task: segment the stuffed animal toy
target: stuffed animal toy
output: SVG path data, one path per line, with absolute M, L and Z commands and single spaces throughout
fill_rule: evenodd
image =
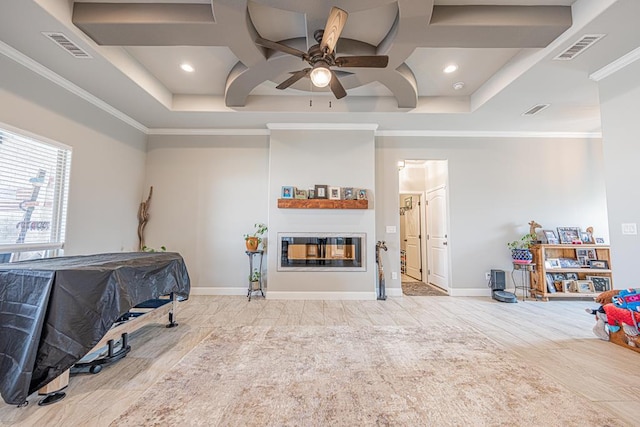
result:
M 613 297 L 618 295 L 620 291 L 615 289 L 613 290 L 605 291 L 597 295 L 595 299 L 595 302 L 600 304 L 601 305 L 605 305 L 611 303 Z

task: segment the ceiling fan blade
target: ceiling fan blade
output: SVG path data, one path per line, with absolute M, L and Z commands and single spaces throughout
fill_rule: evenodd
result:
M 332 77 L 329 84 L 331 90 L 336 98 L 336 99 L 340 99 L 346 96 L 347 94 L 345 90 L 335 73 L 335 72 L 331 71 Z
M 256 44 L 267 48 L 279 51 L 299 57 L 306 60 L 307 56 L 307 53 L 280 43 L 272 41 L 258 37 L 255 41 Z
M 381 68 L 385 68 L 388 64 L 389 57 L 385 55 L 380 55 L 376 56 L 347 56 L 336 58 L 335 62 L 336 66 L 341 67 L 358 67 Z
M 308 76 L 308 75 L 311 70 L 311 68 L 307 68 L 296 72 L 289 78 L 280 84 L 275 88 L 279 89 L 285 89 L 289 87 L 304 77 Z
M 331 54 L 334 50 L 341 33 L 345 25 L 348 16 L 347 12 L 337 7 L 332 7 L 331 11 L 326 24 L 321 42 L 320 43 L 320 48 L 326 51 Z

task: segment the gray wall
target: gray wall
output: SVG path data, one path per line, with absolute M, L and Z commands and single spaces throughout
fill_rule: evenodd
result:
M 385 272 L 399 271 L 399 234 L 385 234 L 386 225 L 398 225 L 398 180 L 397 161 L 404 159 L 448 159 L 449 238 L 452 295 L 489 295 L 483 273 L 493 268 L 510 271 L 512 267 L 506 244 L 529 231 L 528 222 L 534 219 L 545 228 L 554 229 L 559 226 L 594 227 L 595 234 L 608 240 L 608 230 L 601 141 L 596 139 L 590 140 L 539 138 L 441 138 L 419 137 L 378 137 L 376 150 L 377 210 L 376 214 L 378 239 L 386 240 L 389 248 Z M 387 280 L 388 286 L 400 287 L 400 282 Z
M 243 235 L 254 231 L 254 223 L 268 223 L 267 209 L 268 195 L 268 141 L 266 136 L 150 136 L 147 160 L 147 186 L 154 186 L 154 193 L 147 230 L 147 245 L 156 248 L 165 245 L 168 250 L 180 252 L 185 259 L 192 282 L 192 287 L 200 288 L 199 293 L 240 294 L 247 288 L 248 263 Z
M 386 225 L 399 226 L 398 202 L 399 184 L 397 161 L 401 159 L 448 159 L 449 174 L 450 237 L 452 284 L 454 295 L 488 295 L 483 273 L 493 268 L 511 270 L 510 256 L 506 243 L 528 232 L 528 221 L 535 220 L 546 228 L 562 226 L 594 227 L 596 235 L 609 239 L 601 140 L 534 138 L 473 138 L 377 137 L 375 144 L 375 168 L 360 164 L 357 171 L 365 176 L 375 172 L 375 186 L 372 197 L 375 208 L 375 240 L 386 240 L 389 247 L 384 259 L 387 286 L 398 293 L 401 280 L 391 280 L 391 272 L 400 272 L 399 259 L 400 233 L 386 234 Z M 207 292 L 240 294 L 246 285 L 247 263 L 242 235 L 252 230 L 254 222 L 270 222 L 268 205 L 276 203 L 280 185 L 299 185 L 304 187 L 324 178 L 329 184 L 357 186 L 356 177 L 333 179 L 332 169 L 314 179 L 302 170 L 274 180 L 269 188 L 269 136 L 235 136 L 165 137 L 153 136 L 149 142 L 147 185 L 154 185 L 154 198 L 147 232 L 149 246 L 165 245 L 184 254 L 196 287 L 209 288 Z M 318 161 L 314 150 L 306 150 L 299 157 L 310 158 L 314 168 L 327 160 Z M 348 132 L 332 138 L 348 144 Z
M 26 132 L 62 143 L 73 148 L 65 250 L 65 255 L 137 250 L 137 208 L 142 199 L 142 186 L 145 173 L 146 135 L 136 130 L 65 90 L 0 55 L 0 125 L 5 124 Z
M 345 298 L 374 299 L 376 274 L 375 255 L 375 202 L 374 129 L 361 130 L 356 129 L 338 130 L 317 129 L 313 130 L 284 129 L 271 131 L 270 149 L 269 246 L 269 295 L 281 298 Z M 340 233 L 366 233 L 366 271 L 352 271 L 348 272 L 332 271 L 317 272 L 277 271 L 277 232 Z M 277 203 L 282 185 L 304 188 L 312 187 L 316 184 L 322 185 L 368 189 L 369 197 L 369 209 L 364 210 L 338 209 L 277 209 Z
M 622 235 L 622 223 L 640 223 L 640 191 L 637 186 L 640 181 L 640 169 L 637 162 L 640 157 L 640 81 L 640 60 L 632 64 L 599 82 L 603 135 L 603 143 L 610 229 L 612 249 L 611 248 L 614 288 L 638 287 L 638 271 L 637 266 L 640 253 L 640 239 L 638 235 Z

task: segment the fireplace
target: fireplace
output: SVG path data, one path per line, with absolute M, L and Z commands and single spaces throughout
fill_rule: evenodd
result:
M 278 233 L 278 252 L 280 256 L 277 271 L 366 271 L 365 241 L 366 233 Z

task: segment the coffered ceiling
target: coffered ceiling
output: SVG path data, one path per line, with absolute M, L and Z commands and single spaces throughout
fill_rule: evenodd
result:
M 141 0 L 133 2 L 121 0 L 3 0 L 0 4 L 0 53 L 57 82 L 75 87 L 87 99 L 96 99 L 144 131 L 160 133 L 178 129 L 262 129 L 270 122 L 377 123 L 380 130 L 555 132 L 599 132 L 597 83 L 588 76 L 640 46 L 640 33 L 632 18 L 640 15 L 640 2 L 632 0 Z M 280 43 L 304 52 L 315 43 L 313 32 L 324 27 L 333 5 L 349 13 L 335 50 L 336 56 L 387 55 L 390 61 L 386 68 L 333 67 L 348 96 L 337 100 L 327 88 L 316 88 L 306 77 L 283 91 L 275 87 L 307 64 L 298 57 L 259 46 L 254 41 L 259 37 Z M 570 62 L 552 59 L 585 36 L 595 34 L 604 36 Z M 78 59 L 61 48 L 42 33 L 58 33 L 91 58 Z M 533 117 L 521 116 L 524 111 L 541 104 L 551 104 Z M 191 64 L 193 72 L 182 71 L 181 64 Z M 458 69 L 450 73 L 442 71 L 453 63 Z

